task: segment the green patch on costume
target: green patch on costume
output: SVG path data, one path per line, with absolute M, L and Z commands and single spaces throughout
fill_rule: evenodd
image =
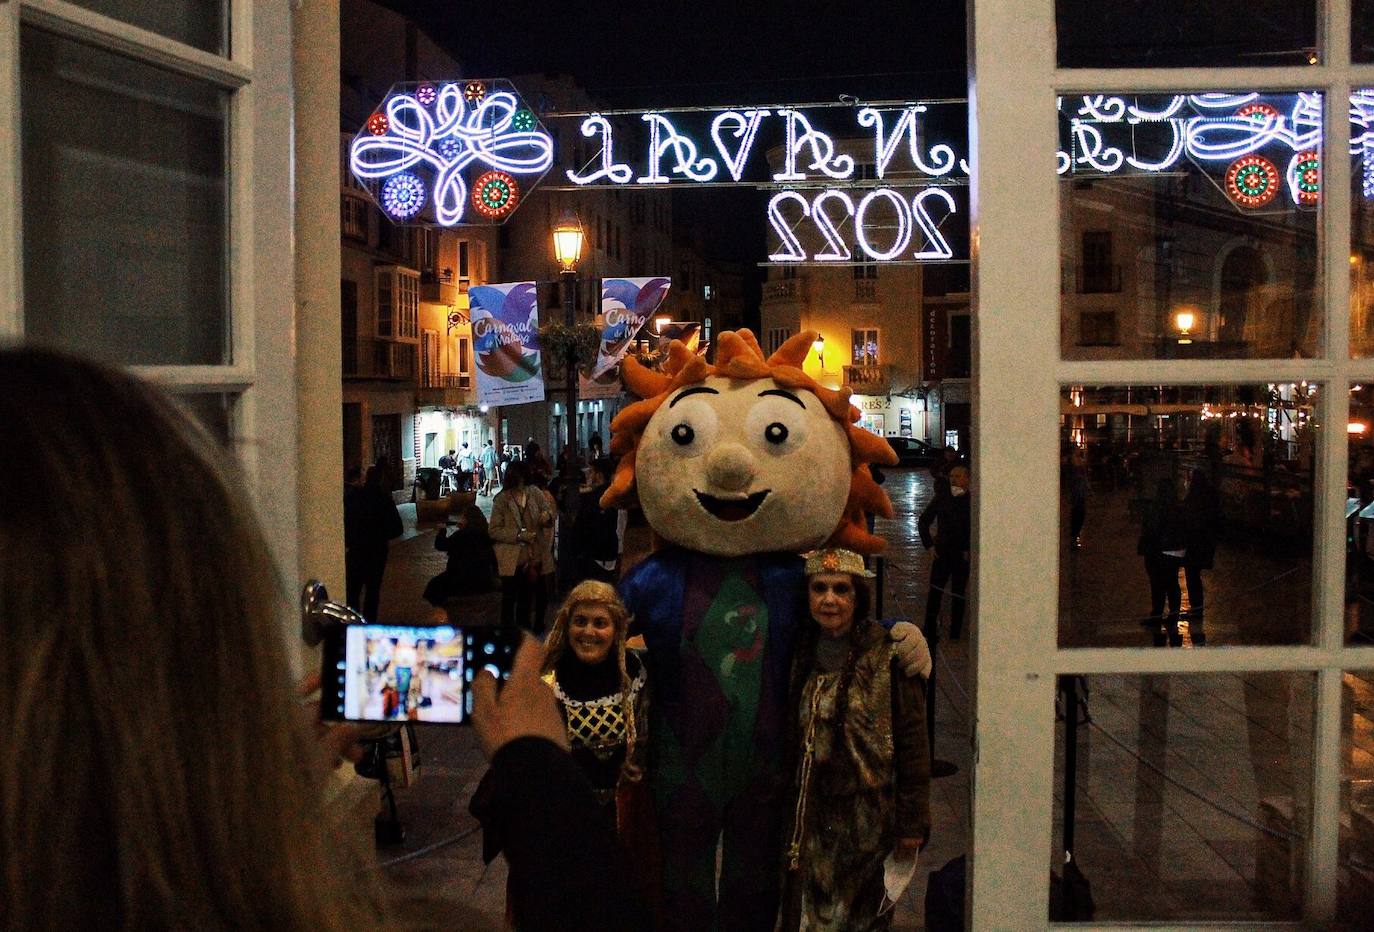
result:
M 763 670 L 763 654 L 767 642 L 768 614 L 764 598 L 738 569 L 731 569 L 723 580 L 698 629 L 693 643 L 683 645 L 685 649 L 692 649 L 714 675 L 728 710 L 725 727 L 713 746 L 710 756 L 719 762 L 718 783 L 701 774 L 706 792 L 720 802 L 733 797 L 753 777 L 755 770 L 754 739 Z

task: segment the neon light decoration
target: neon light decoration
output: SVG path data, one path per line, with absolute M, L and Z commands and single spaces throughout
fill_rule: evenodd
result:
M 1274 199 L 1279 187 L 1278 169 L 1267 159 L 1260 156 L 1251 155 L 1237 160 L 1228 168 L 1225 178 L 1227 194 L 1237 203 L 1248 208 L 1255 208 L 1264 206 Z
M 351 141 L 349 160 L 352 173 L 368 188 L 385 214 L 395 222 L 450 227 L 460 223 L 499 223 L 507 219 L 553 164 L 553 140 L 508 81 L 469 81 L 463 83 L 395 85 L 364 129 Z M 480 85 L 480 95 L 473 95 L 473 85 Z
M 780 250 L 768 256 L 772 262 L 834 262 L 852 260 L 852 253 L 838 230 L 853 217 L 857 247 L 872 261 L 919 260 L 947 260 L 953 258 L 953 249 L 939 228 L 957 209 L 953 196 L 944 187 L 926 187 L 909 200 L 902 193 L 888 188 L 877 188 L 868 192 L 856 206 L 847 191 L 832 188 L 819 191 L 811 201 L 796 190 L 780 190 L 770 200 L 767 210 L 768 221 L 781 242 Z M 825 243 L 825 249 L 809 256 L 796 233 L 797 227 L 808 218 L 813 222 Z M 896 226 L 869 223 L 869 211 L 881 200 L 896 216 Z M 874 244 L 870 236 L 870 227 L 875 230 L 895 229 L 892 242 L 884 248 Z M 942 202 L 945 209 L 937 221 L 926 202 L 932 199 Z M 845 217 L 838 222 L 825 205 L 837 202 Z M 796 204 L 801 214 L 795 222 L 789 221 L 785 207 Z M 915 230 L 921 234 L 916 250 L 911 251 Z
M 401 172 L 390 177 L 382 184 L 381 197 L 383 208 L 389 216 L 404 220 L 414 216 L 423 206 L 426 194 L 423 182 L 413 174 L 406 172 Z
M 513 212 L 520 198 L 519 185 L 509 173 L 492 169 L 480 175 L 474 184 L 472 199 L 474 209 L 483 216 L 492 220 L 499 220 Z
M 1317 204 L 1320 196 L 1320 157 L 1318 151 L 1311 150 L 1295 155 L 1290 162 L 1286 175 L 1290 194 L 1298 204 L 1308 206 Z

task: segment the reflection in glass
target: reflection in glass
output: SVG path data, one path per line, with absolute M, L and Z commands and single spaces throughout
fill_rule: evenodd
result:
M 132 2 L 127 0 L 73 0 L 77 5 L 206 51 L 218 54 L 227 54 L 228 12 L 226 0 L 160 0 L 156 2 Z
M 1192 0 L 1153 0 L 1149 3 L 1116 3 L 1097 0 L 1055 0 L 1059 67 L 1177 67 L 1268 66 L 1306 64 L 1317 62 L 1316 7 L 1314 0 L 1223 0 L 1202 5 Z
M 1350 643 L 1374 644 L 1374 540 L 1374 457 L 1374 385 L 1359 384 L 1351 387 L 1347 435 L 1349 440 L 1348 481 L 1345 496 L 1347 574 L 1345 627 L 1347 639 Z
M 228 361 L 225 94 L 213 86 L 25 26 L 21 42 L 23 220 L 25 332 L 27 338 L 117 364 L 220 364 Z
M 1374 62 L 1374 0 L 1353 0 L 1351 7 L 1352 31 L 1351 58 L 1353 62 L 1362 63 Z
M 1064 647 L 1184 647 L 1306 643 L 1309 639 L 1314 465 L 1317 447 L 1314 414 L 1318 385 L 1273 383 L 1235 386 L 1072 386 L 1063 390 L 1061 400 L 1062 491 L 1061 496 L 1059 644 Z
M 1075 679 L 1079 699 L 1075 780 L 1066 788 L 1064 726 L 1056 741 L 1055 870 L 1063 863 L 1064 789 L 1074 790 L 1073 858 L 1092 885 L 1096 921 L 1282 920 L 1300 916 L 1311 779 L 1313 680 L 1311 674 L 1263 673 L 1207 675 L 1102 675 Z
M 1356 928 L 1367 927 L 1374 896 L 1374 671 L 1349 671 L 1343 678 L 1341 806 L 1338 895 L 1338 920 L 1351 923 Z
M 1287 358 L 1316 355 L 1321 344 L 1323 316 L 1317 247 L 1322 101 L 1317 93 L 1210 93 L 1119 96 L 1099 95 L 1060 97 L 1061 347 L 1065 359 L 1210 358 Z
M 1352 170 L 1351 200 L 1352 246 L 1350 256 L 1351 279 L 1350 328 L 1350 348 L 1352 357 L 1374 356 L 1374 89 L 1361 89 L 1354 92 L 1351 99 L 1351 148 Z

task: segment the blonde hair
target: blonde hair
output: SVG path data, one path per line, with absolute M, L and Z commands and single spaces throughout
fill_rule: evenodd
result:
M 8 446 L 0 461 L 0 643 L 0 833 L 0 927 L 11 929 L 151 928 L 356 930 L 383 920 L 375 879 L 341 853 L 322 808 L 325 758 L 304 720 L 283 649 L 290 611 L 263 538 L 237 484 L 218 466 L 227 456 L 163 394 L 135 377 L 57 353 L 16 348 L 0 352 L 0 415 Z
M 606 608 L 616 630 L 612 646 L 619 670 L 621 712 L 626 723 L 627 741 L 625 759 L 627 766 L 632 759 L 637 739 L 631 690 L 632 681 L 626 665 L 626 642 L 630 616 L 614 587 L 603 581 L 588 579 L 577 584 L 568 594 L 556 615 L 545 645 L 544 674 L 553 672 L 567 649 L 568 627 L 578 608 L 584 605 L 596 605 Z
M 640 440 L 653 415 L 674 391 L 715 376 L 739 381 L 769 379 L 786 388 L 811 392 L 818 398 L 827 414 L 844 428 L 850 450 L 850 491 L 841 519 L 824 546 L 849 549 L 862 554 L 875 554 L 885 549 L 885 541 L 867 531 L 866 513 L 874 513 L 890 519 L 893 515 L 889 497 L 871 477 L 868 464 L 897 465 L 897 454 L 884 439 L 857 425 L 862 415 L 850 402 L 850 389 L 825 389 L 801 368 L 818 334 L 808 330 L 794 335 L 766 359 L 754 334 L 747 329 L 719 333 L 717 340 L 717 360 L 713 366 L 674 339 L 662 372 L 651 370 L 627 356 L 622 365 L 622 378 L 627 388 L 641 400 L 622 409 L 612 422 L 611 453 L 620 459 L 610 486 L 600 500 L 603 508 L 636 506 L 635 467 Z

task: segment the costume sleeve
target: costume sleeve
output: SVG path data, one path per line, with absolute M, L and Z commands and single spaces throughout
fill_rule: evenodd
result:
M 527 737 L 510 742 L 498 751 L 491 764 L 501 788 L 496 814 L 509 867 L 509 903 L 517 929 L 624 932 L 651 927 L 643 902 L 623 880 L 629 869 L 612 829 L 600 812 L 589 783 L 570 755 L 546 739 Z
M 925 716 L 925 680 L 919 677 L 906 677 L 898 661 L 893 658 L 891 678 L 893 731 L 896 773 L 897 838 L 920 837 L 928 843 L 931 824 L 929 799 L 930 757 Z
M 646 677 L 645 681 L 635 696 L 632 710 L 636 739 L 634 753 L 627 762 L 632 772 L 642 777 L 647 764 L 647 753 L 649 733 L 649 709 L 651 685 Z M 644 670 L 643 659 L 639 658 L 640 670 Z

